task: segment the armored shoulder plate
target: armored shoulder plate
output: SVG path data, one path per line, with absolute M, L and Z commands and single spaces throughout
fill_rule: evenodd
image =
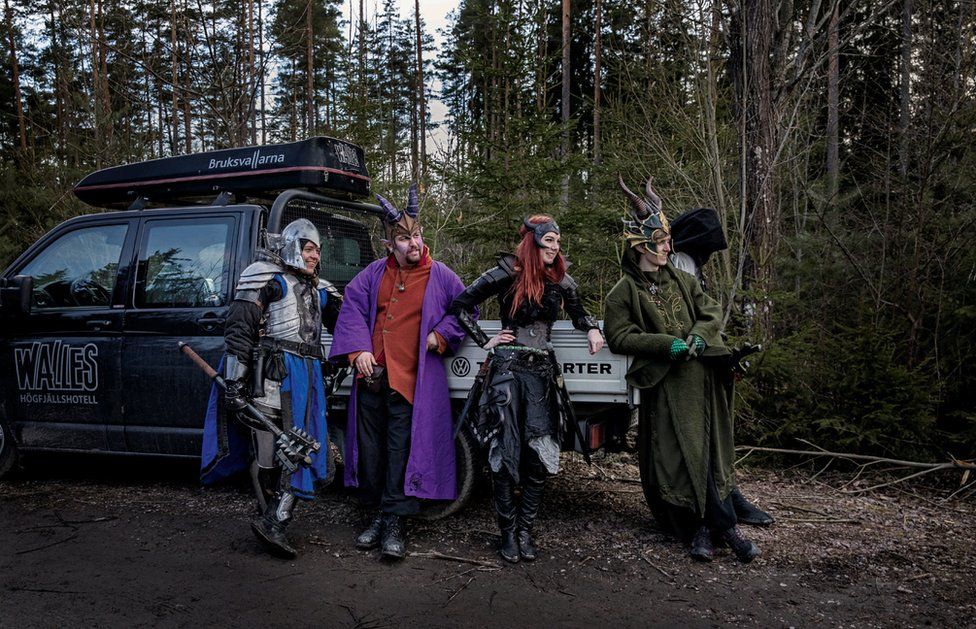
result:
M 335 286 L 335 285 L 328 281 L 318 277 L 317 290 L 324 290 L 331 295 L 341 296 L 341 294 Z
M 558 285 L 564 290 L 575 290 L 579 287 L 577 283 L 567 272 L 564 276 Z
M 516 275 L 515 267 L 517 263 L 517 259 L 515 255 L 505 252 L 499 252 L 497 259 L 498 265 L 499 268 L 505 271 L 508 276 L 513 277 Z
M 274 275 L 283 271 L 281 267 L 269 262 L 263 261 L 259 261 L 251 264 L 244 270 L 239 279 L 236 288 L 237 291 L 251 290 L 259 290 L 272 279 Z
M 234 299 L 238 301 L 247 301 L 260 304 L 259 296 L 262 289 L 273 279 L 275 275 L 282 272 L 282 267 L 267 261 L 258 261 L 249 265 L 240 276 L 235 291 Z

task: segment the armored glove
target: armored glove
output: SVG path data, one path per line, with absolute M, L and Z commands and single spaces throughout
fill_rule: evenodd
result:
M 696 334 L 691 334 L 685 341 L 689 348 L 687 359 L 695 358 L 701 355 L 706 348 L 706 344 L 703 338 Z
M 243 410 L 246 406 L 248 402 L 244 396 L 244 385 L 237 381 L 226 381 L 226 389 L 224 393 L 224 400 L 225 406 L 228 410 L 236 412 Z
M 673 361 L 678 361 L 684 359 L 689 353 L 689 347 L 687 343 L 679 338 L 672 339 L 672 342 L 669 351 L 669 358 Z

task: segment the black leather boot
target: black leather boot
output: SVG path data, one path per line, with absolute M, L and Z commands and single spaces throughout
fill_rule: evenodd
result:
M 384 529 L 384 521 L 383 514 L 377 512 L 373 517 L 368 527 L 359 534 L 355 541 L 356 548 L 363 550 L 369 550 L 377 548 L 380 544 L 381 537 Z
M 758 547 L 751 541 L 742 535 L 740 531 L 735 526 L 721 533 L 721 539 L 727 543 L 739 560 L 745 563 L 749 563 L 760 554 Z
M 698 561 L 711 561 L 714 557 L 714 547 L 712 542 L 710 529 L 706 526 L 702 526 L 697 531 L 692 541 L 690 555 L 694 559 Z
M 493 500 L 498 520 L 499 527 L 501 534 L 501 542 L 499 548 L 499 554 L 506 562 L 517 563 L 520 557 L 518 544 L 516 538 L 516 505 L 514 501 L 513 482 L 507 471 L 503 470 L 493 475 Z
M 517 525 L 517 538 L 520 557 L 527 561 L 533 561 L 537 555 L 537 549 L 531 535 L 532 530 L 541 505 L 546 476 L 546 471 L 541 468 L 529 470 L 523 477 L 522 500 L 518 510 Z
M 264 515 L 251 523 L 252 531 L 270 553 L 281 558 L 290 559 L 296 558 L 298 553 L 290 543 L 286 536 L 286 528 L 292 517 L 292 512 L 296 499 L 294 495 L 288 492 L 278 491 L 268 506 Z
M 381 545 L 381 553 L 384 558 L 393 559 L 402 559 L 405 555 L 405 540 L 404 521 L 401 516 L 394 514 L 384 514 L 383 531 Z
M 758 508 L 747 500 L 736 486 L 731 492 L 730 495 L 738 523 L 756 526 L 770 526 L 774 521 L 773 517 Z

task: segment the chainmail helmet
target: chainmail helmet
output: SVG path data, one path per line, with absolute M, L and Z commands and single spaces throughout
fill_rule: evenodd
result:
M 302 256 L 302 251 L 305 242 L 312 242 L 317 246 L 321 247 L 320 235 L 314 224 L 307 219 L 301 218 L 290 223 L 282 230 L 281 234 L 268 234 L 268 246 L 271 251 L 279 256 L 284 265 L 305 272 L 305 262 Z
M 661 199 L 652 188 L 652 178 L 648 178 L 645 188 L 645 196 L 641 197 L 629 190 L 618 173 L 618 181 L 620 186 L 630 202 L 630 220 L 624 219 L 624 239 L 631 248 L 642 244 L 646 245 L 650 250 L 656 252 L 658 243 L 670 236 L 670 225 L 662 210 L 662 203 Z
M 379 202 L 384 211 L 382 219 L 385 230 L 385 239 L 391 243 L 398 234 L 413 235 L 420 227 L 418 219 L 419 205 L 416 182 L 409 187 L 407 206 L 404 210 L 400 210 L 389 201 L 380 195 L 376 195 Z

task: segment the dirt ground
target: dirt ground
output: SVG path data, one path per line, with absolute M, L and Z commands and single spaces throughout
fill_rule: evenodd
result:
M 945 503 L 893 488 L 853 496 L 806 477 L 753 469 L 740 473 L 740 488 L 777 518 L 770 529 L 743 528 L 761 547 L 762 556 L 749 565 L 740 564 L 725 550 L 710 564 L 693 564 L 682 547 L 659 533 L 643 501 L 631 455 L 600 456 L 591 468 L 567 454 L 562 474 L 551 482 L 537 527 L 542 554 L 536 562 L 504 566 L 494 551 L 497 538 L 485 487 L 462 514 L 442 521 L 413 523 L 409 541 L 410 557 L 396 565 L 380 562 L 377 552 L 360 552 L 351 545 L 362 518 L 351 494 L 330 489 L 314 505 L 300 505 L 291 533 L 302 555 L 294 562 L 275 559 L 263 553 L 247 527 L 253 504 L 244 486 L 199 487 L 192 465 L 162 461 L 36 456 L 26 470 L 0 482 L 0 627 L 200 626 L 439 627 L 714 626 L 976 626 L 976 506 L 973 501 Z

